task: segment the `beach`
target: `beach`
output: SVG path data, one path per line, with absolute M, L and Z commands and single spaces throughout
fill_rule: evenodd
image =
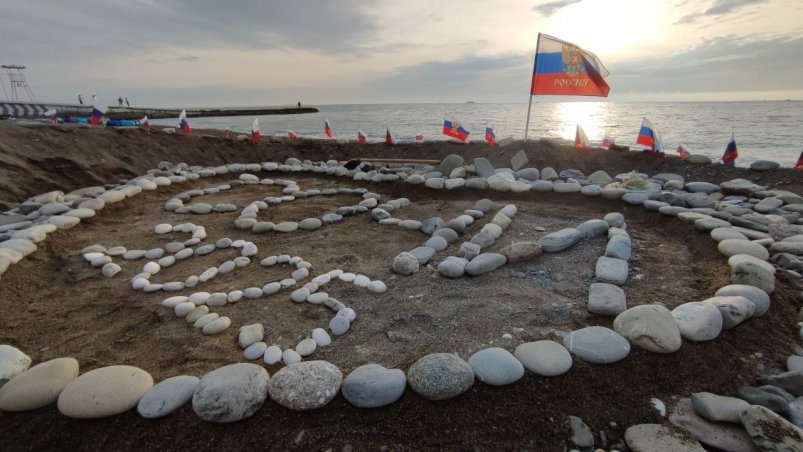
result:
M 385 282 L 389 292 L 378 295 L 341 283 L 326 288 L 329 294 L 353 307 L 358 316 L 350 332 L 315 352 L 313 359 L 333 362 L 345 375 L 368 362 L 405 370 L 427 353 L 450 352 L 466 359 L 486 347 L 499 347 L 512 351 L 519 343 L 547 339 L 559 342 L 566 332 L 590 326 L 613 327 L 613 318 L 587 312 L 588 286 L 595 281 L 594 262 L 605 251 L 607 236 L 585 240 L 558 254 L 548 254 L 477 276 L 448 279 L 426 266 L 411 276 L 398 275 L 390 268 L 395 256 L 426 240 L 420 231 L 392 229 L 363 214 L 309 232 L 256 234 L 235 227 L 236 213 L 181 215 L 165 209 L 165 202 L 192 188 L 216 187 L 238 177 L 223 173 L 162 187 L 105 207 L 75 228 L 51 233 L 36 252 L 9 269 L 0 282 L 0 343 L 16 346 L 37 362 L 65 356 L 76 357 L 83 372 L 119 363 L 146 369 L 156 382 L 180 374 L 200 376 L 223 365 L 244 361 L 233 328 L 215 337 L 202 335 L 161 305 L 166 293 L 136 293 L 129 282 L 144 261 L 121 262 L 122 274 L 106 279 L 81 256 L 84 248 L 96 244 L 146 250 L 164 245 L 152 232 L 155 224 L 202 223 L 210 239 L 248 237 L 264 254 L 302 255 L 318 270 L 344 268 Z M 378 409 L 358 409 L 339 396 L 321 409 L 296 413 L 269 400 L 252 417 L 227 425 L 202 422 L 188 405 L 162 420 L 142 419 L 135 410 L 105 419 L 82 421 L 61 416 L 55 405 L 23 413 L 0 413 L 0 426 L 7 449 L 211 450 L 260 447 L 275 450 L 558 450 L 571 444 L 567 415 L 580 416 L 604 449 L 623 446 L 624 430 L 635 424 L 668 422 L 650 403 L 656 397 L 672 410 L 682 398 L 701 391 L 730 395 L 743 385 L 756 385 L 759 377 L 783 371 L 799 337 L 795 321 L 802 303 L 800 274 L 778 269 L 771 310 L 707 342 L 687 341 L 674 353 L 656 354 L 635 346 L 624 361 L 600 366 L 575 358 L 570 372 L 550 378 L 529 373 L 515 383 L 501 388 L 477 382 L 462 396 L 442 401 L 427 400 L 408 389 L 398 402 Z M 677 174 L 686 180 L 719 184 L 736 178 L 801 195 L 803 178 L 789 167 L 762 171 L 711 164 L 693 165 L 674 156 L 656 157 L 640 152 L 592 149 L 586 155 L 557 140 L 516 141 L 503 147 L 435 141 L 395 146 L 265 137 L 258 144 L 224 137 L 221 130 L 201 129 L 188 136 L 152 131 L 59 126 L 27 128 L 0 123 L 0 206 L 9 211 L 37 194 L 128 182 L 167 162 L 215 168 L 233 163 L 285 162 L 291 158 L 313 162 L 385 159 L 422 159 L 440 161 L 455 153 L 468 163 L 483 157 L 497 168 L 504 168 L 523 149 L 529 167 L 579 170 L 585 177 L 601 169 L 613 176 L 624 173 Z M 472 209 L 478 199 L 491 198 L 495 211 L 513 203 L 519 211 L 504 233 L 488 250 L 493 251 L 620 211 L 634 244 L 629 281 L 623 286 L 629 306 L 660 303 L 670 310 L 686 302 L 712 297 L 716 289 L 731 283 L 731 270 L 709 234 L 675 218 L 646 210 L 641 206 L 573 193 L 499 192 L 466 188 L 436 190 L 399 181 L 377 183 L 308 172 L 273 173 L 260 170 L 256 177 L 294 179 L 305 191 L 363 187 L 382 195 L 382 200 L 408 198 L 413 204 L 398 211 L 418 220 L 434 217 L 452 218 Z M 324 307 L 288 302 L 289 291 L 274 299 L 245 300 L 224 307 L 234 326 L 264 322 L 270 339 L 284 348 L 292 347 L 314 328 L 326 325 L 330 317 Z M 355 203 L 353 193 L 338 193 L 328 197 L 312 197 L 277 207 L 269 221 L 276 223 L 317 216 L 337 206 Z M 251 265 L 211 280 L 203 290 L 224 293 L 258 281 L 285 278 L 286 270 Z M 244 207 L 249 200 L 282 195 L 273 187 L 243 184 L 235 189 L 204 194 L 204 202 Z M 155 280 L 166 281 L 200 273 L 238 255 L 232 248 L 163 269 Z M 263 365 L 272 376 L 284 366 Z M 449 244 L 446 253 L 456 254 L 459 243 Z M 391 175 L 392 165 L 375 164 Z M 718 189 L 710 199 L 722 201 Z

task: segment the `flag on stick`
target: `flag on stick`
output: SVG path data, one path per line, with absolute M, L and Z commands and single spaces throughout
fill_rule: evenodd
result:
M 576 127 L 576 135 L 575 139 L 574 144 L 575 149 L 580 152 L 586 154 L 590 149 L 590 142 L 587 136 L 583 130 L 578 124 Z
M 637 137 L 636 143 L 644 146 L 650 148 L 650 150 L 654 150 L 655 146 L 655 134 L 651 122 L 645 117 L 642 124 Z
M 495 144 L 495 135 L 494 130 L 493 128 L 486 125 L 485 134 L 485 141 L 488 143 L 489 147 L 493 147 Z
M 327 138 L 333 138 L 333 133 L 328 118 L 325 118 L 325 134 Z
M 794 168 L 796 170 L 803 170 L 803 150 L 800 155 L 799 159 Z
M 144 130 L 149 131 L 151 128 L 151 124 L 146 114 L 140 121 L 140 125 Z
M 185 135 L 190 135 L 192 130 L 187 120 L 186 114 L 186 110 L 182 110 L 179 116 L 179 122 L 180 120 L 179 126 Z
M 90 123 L 93 125 L 97 125 L 101 123 L 105 113 L 108 109 L 96 96 L 93 101 L 92 111 L 90 117 Z
M 417 134 L 415 137 L 415 141 L 418 143 L 423 143 L 424 141 L 424 135 L 422 134 Z
M 596 96 L 607 97 L 610 89 L 604 79 L 610 74 L 596 55 L 573 44 L 548 35 L 539 33 L 531 89 L 531 95 L 553 95 Z
M 681 143 L 676 150 L 676 151 L 679 155 L 680 160 L 687 160 L 690 155 L 690 154 L 685 148 Z
M 288 139 L 290 142 L 297 141 L 299 138 L 294 131 L 290 130 L 288 130 Z
M 443 134 L 461 141 L 464 142 L 468 139 L 469 133 L 457 120 L 453 119 L 444 119 L 443 130 Z
M 612 149 L 615 145 L 615 139 L 610 137 L 606 134 L 605 134 L 601 147 L 608 150 Z
M 385 144 L 388 146 L 392 146 L 394 145 L 394 141 L 391 134 L 388 127 L 387 129 L 386 127 L 386 133 Z
M 359 144 L 366 144 L 367 138 L 366 134 L 360 128 L 357 133 L 357 140 Z
M 251 133 L 251 142 L 256 144 L 260 142 L 261 136 L 259 126 L 258 118 L 254 118 L 254 120 L 252 124 Z
M 731 168 L 735 167 L 735 162 L 738 157 L 738 152 L 735 140 L 734 134 L 732 132 L 732 136 L 727 146 L 722 158 L 723 163 L 725 167 Z

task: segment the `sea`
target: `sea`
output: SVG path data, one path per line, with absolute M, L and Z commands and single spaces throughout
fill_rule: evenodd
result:
M 553 102 L 533 101 L 531 108 L 528 135 L 529 140 L 544 137 L 574 139 L 577 125 L 583 129 L 594 146 L 599 146 L 606 134 L 618 144 L 637 149 L 635 141 L 645 117 L 662 139 L 665 152 L 672 155 L 681 143 L 688 152 L 706 155 L 716 161 L 720 159 L 733 134 L 739 154 L 737 166 L 747 166 L 756 160 L 773 160 L 784 166 L 794 166 L 803 151 L 803 101 L 699 102 L 632 103 L 628 102 Z M 486 125 L 494 128 L 497 140 L 507 137 L 523 140 L 528 107 L 527 103 L 459 103 L 328 105 L 315 106 L 321 112 L 312 114 L 258 116 L 262 136 L 286 137 L 290 129 L 303 138 L 324 139 L 324 121 L 328 118 L 336 140 L 356 140 L 357 130 L 364 130 L 370 142 L 384 142 L 387 129 L 397 142 L 413 142 L 416 135 L 423 135 L 425 142 L 449 139 L 442 134 L 444 117 L 456 118 L 470 133 L 469 140 L 483 141 Z M 249 133 L 254 117 L 207 117 L 188 119 L 193 128 L 228 129 L 234 134 Z M 177 126 L 177 119 L 153 120 L 158 125 Z

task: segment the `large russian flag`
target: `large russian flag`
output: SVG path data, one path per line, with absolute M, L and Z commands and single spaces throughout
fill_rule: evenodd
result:
M 640 144 L 653 150 L 655 149 L 655 133 L 650 121 L 645 117 L 642 124 L 637 137 L 636 144 Z
M 603 78 L 610 74 L 596 55 L 575 45 L 548 35 L 539 34 L 531 90 L 531 95 L 553 95 L 594 96 L 607 97 L 610 89 Z
M 443 130 L 443 134 L 448 136 L 459 140 L 465 142 L 469 136 L 469 132 L 460 125 L 456 120 L 444 119 Z

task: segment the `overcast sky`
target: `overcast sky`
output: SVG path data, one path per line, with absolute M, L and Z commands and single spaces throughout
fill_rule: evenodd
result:
M 110 103 L 119 96 L 128 96 L 134 106 L 195 106 L 311 104 L 416 102 L 526 102 L 537 35 L 540 31 L 567 40 L 596 53 L 609 70 L 610 100 L 629 101 L 672 100 L 730 100 L 803 99 L 803 0 L 567 0 L 545 1 L 503 0 L 490 1 L 466 0 L 444 4 L 427 0 L 294 0 L 102 0 L 33 0 L 5 2 L 0 17 L 0 64 L 25 64 L 29 83 L 39 101 L 74 102 L 80 92 L 88 99 L 94 92 Z

